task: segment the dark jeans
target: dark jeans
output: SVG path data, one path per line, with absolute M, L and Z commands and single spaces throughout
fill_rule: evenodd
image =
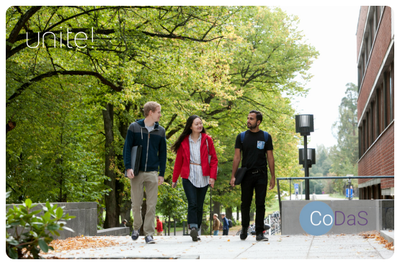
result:
M 259 170 L 259 173 L 254 174 L 250 171 L 248 171 L 242 181 L 241 186 L 241 202 L 242 223 L 243 231 L 247 231 L 250 221 L 250 208 L 252 200 L 253 194 L 253 190 L 255 190 L 256 216 L 256 223 L 255 221 L 256 229 L 256 234 L 262 234 L 264 230 L 265 203 L 265 201 L 268 179 L 266 170 Z
M 188 179 L 183 179 L 182 177 L 182 181 L 184 189 L 188 202 L 188 221 L 189 227 L 190 229 L 194 227 L 198 229 L 202 223 L 203 207 L 204 200 L 208 189 L 208 186 L 202 188 L 198 188 L 193 185 Z
M 229 229 L 223 229 L 223 235 L 228 235 L 229 231 Z

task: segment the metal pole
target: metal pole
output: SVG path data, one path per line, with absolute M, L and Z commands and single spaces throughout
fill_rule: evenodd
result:
M 279 179 L 275 180 L 277 181 L 277 188 L 278 196 L 279 206 L 279 210 L 281 217 L 281 221 L 282 219 L 282 214 L 283 216 L 282 211 L 282 205 L 281 201 L 280 192 Z
M 213 220 L 212 209 L 212 188 L 210 185 L 210 218 L 209 216 L 210 220 L 210 235 L 212 235 L 212 226 L 213 228 L 212 224 Z
M 302 195 L 303 189 L 302 185 L 303 181 L 299 184 L 301 184 L 301 189 L 300 194 L 301 194 L 300 198 L 302 201 Z
M 306 178 L 309 177 L 308 160 L 307 153 L 307 135 L 304 135 L 304 164 L 305 176 Z M 305 200 L 309 200 L 309 181 L 307 178 L 305 181 Z

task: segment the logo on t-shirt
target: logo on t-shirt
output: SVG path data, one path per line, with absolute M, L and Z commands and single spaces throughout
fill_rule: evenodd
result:
M 265 141 L 257 141 L 257 148 L 260 149 L 264 149 L 265 143 Z

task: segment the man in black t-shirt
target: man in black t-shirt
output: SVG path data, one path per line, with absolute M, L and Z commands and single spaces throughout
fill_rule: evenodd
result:
M 243 140 L 240 133 L 236 139 L 234 160 L 230 185 L 235 187 L 235 174 L 239 165 L 241 157 L 241 152 L 243 152 L 242 166 L 247 168 L 246 174 L 241 183 L 241 195 L 242 231 L 239 237 L 244 241 L 247 237 L 247 231 L 250 220 L 250 210 L 253 194 L 253 190 L 255 190 L 256 206 L 256 241 L 269 241 L 264 235 L 265 200 L 267 189 L 268 176 L 267 169 L 267 159 L 271 175 L 269 186 L 271 191 L 275 185 L 275 175 L 272 137 L 268 134 L 267 140 L 263 131 L 258 128 L 262 120 L 262 114 L 258 111 L 253 110 L 248 114 L 247 121 L 247 125 L 248 129 L 245 133 Z

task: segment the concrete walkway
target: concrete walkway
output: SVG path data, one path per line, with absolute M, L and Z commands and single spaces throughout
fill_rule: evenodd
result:
M 54 256 L 59 258 L 86 259 L 96 259 L 100 258 L 105 259 L 387 259 L 392 257 L 394 251 L 386 249 L 385 246 L 374 239 L 364 239 L 362 236 L 351 234 L 346 235 L 330 235 L 316 236 L 306 235 L 286 236 L 278 235 L 270 236 L 268 242 L 257 242 L 254 236 L 249 236 L 245 241 L 241 241 L 239 236 L 201 236 L 201 241 L 197 242 L 193 242 L 189 236 L 154 236 L 156 244 L 145 245 L 144 237 L 140 237 L 137 241 L 133 241 L 129 236 L 110 236 L 105 238 L 113 240 L 119 244 L 111 247 L 73 250 L 50 254 L 45 256 Z

